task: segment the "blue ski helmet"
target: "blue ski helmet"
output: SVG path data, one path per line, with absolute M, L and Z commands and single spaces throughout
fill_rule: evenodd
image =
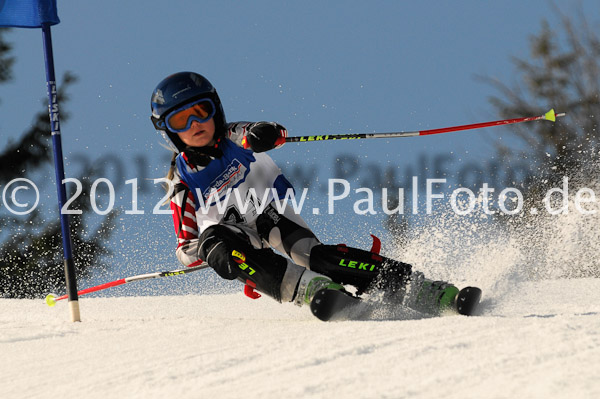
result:
M 192 72 L 180 72 L 171 75 L 162 80 L 153 91 L 151 99 L 151 106 L 152 114 L 151 119 L 156 129 L 160 131 L 171 148 L 176 152 L 182 152 L 186 147 L 179 137 L 177 133 L 170 131 L 167 127 L 165 120 L 166 115 L 170 112 L 183 106 L 188 103 L 203 99 L 207 99 L 211 100 L 215 108 L 215 112 L 213 117 L 215 124 L 215 140 L 223 136 L 226 129 L 226 122 L 222 105 L 216 90 L 213 86 L 206 78 L 199 74 Z

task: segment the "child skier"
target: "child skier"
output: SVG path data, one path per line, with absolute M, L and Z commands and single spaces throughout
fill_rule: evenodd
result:
M 371 252 L 339 245 L 323 245 L 299 215 L 283 204 L 283 211 L 273 202 L 284 199 L 291 185 L 270 157 L 263 152 L 282 146 L 288 133 L 282 125 L 272 122 L 245 122 L 227 123 L 219 96 L 210 82 L 201 75 L 190 72 L 181 72 L 169 76 L 157 85 L 151 97 L 152 121 L 174 152 L 168 177 L 172 183 L 171 205 L 178 242 L 176 254 L 183 266 L 194 266 L 206 261 L 220 277 L 230 280 L 237 279 L 246 284 L 246 294 L 257 296 L 254 289 L 282 302 L 293 302 L 298 305 L 310 304 L 318 290 L 344 290 L 344 285 L 354 286 L 357 295 L 382 290 L 389 297 L 401 298 L 410 290 L 412 306 L 436 312 L 454 303 L 459 290 L 451 284 L 424 279 L 422 273 L 412 271 L 410 265 Z M 272 248 L 288 256 L 276 254 Z M 249 195 L 253 188 L 256 196 Z

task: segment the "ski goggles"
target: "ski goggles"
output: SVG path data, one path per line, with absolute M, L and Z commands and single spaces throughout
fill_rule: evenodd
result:
M 214 116 L 216 111 L 214 103 L 209 99 L 204 98 L 188 103 L 183 106 L 168 113 L 164 119 L 165 124 L 169 131 L 176 133 L 181 133 L 189 129 L 193 121 L 201 123 L 207 122 Z

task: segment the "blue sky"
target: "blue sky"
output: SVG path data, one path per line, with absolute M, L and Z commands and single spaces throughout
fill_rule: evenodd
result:
M 138 0 L 97 2 L 58 0 L 60 24 L 52 28 L 57 76 L 68 70 L 80 77 L 71 90 L 70 121 L 61 126 L 67 176 L 75 176 L 81 168 L 81 159 L 99 163 L 107 161 L 107 177 L 122 181 L 139 176 L 158 177 L 165 175 L 167 154 L 149 120 L 149 99 L 154 86 L 164 77 L 176 71 L 191 70 L 206 75 L 218 89 L 228 120 L 275 120 L 286 126 L 292 135 L 419 130 L 498 119 L 487 98 L 498 93 L 475 77 L 479 75 L 494 77 L 508 83 L 515 81 L 511 56 L 527 57 L 530 36 L 539 32 L 543 17 L 556 25 L 555 9 L 548 1 L 246 1 L 176 1 Z M 510 140 L 507 130 L 498 128 L 417 138 L 344 142 L 289 144 L 270 154 L 285 171 L 297 168 L 321 184 L 336 173 L 335 158 L 356 159 L 360 168 L 352 177 L 357 186 L 388 167 L 401 174 L 424 165 L 430 170 L 434 157 L 450 157 L 445 170 L 452 177 L 461 166 L 485 165 L 493 154 L 492 137 L 503 136 Z M 14 82 L 1 87 L 0 145 L 18 137 L 31 122 L 32 114 L 44 106 L 45 84 L 41 32 L 36 29 L 18 29 L 6 36 L 15 48 Z M 116 235 L 136 235 L 135 241 L 116 252 L 129 252 L 162 265 L 175 265 L 170 217 L 146 215 L 132 222 L 124 218 Z M 368 246 L 368 234 L 347 235 L 347 228 L 338 227 L 340 219 L 357 226 L 357 230 L 383 232 L 380 217 L 354 217 L 349 205 L 339 215 L 306 216 L 323 240 Z M 591 21 L 600 13 L 598 1 L 560 2 L 562 11 L 572 15 L 580 2 Z M 154 205 L 160 198 L 160 190 L 145 192 L 142 200 Z M 322 193 L 313 189 L 309 198 L 316 204 L 323 201 Z M 127 207 L 127 186 L 123 185 L 118 194 L 125 198 L 121 205 Z M 146 239 L 156 244 L 144 252 L 139 247 L 148 248 Z M 54 198 L 45 198 L 54 207 Z

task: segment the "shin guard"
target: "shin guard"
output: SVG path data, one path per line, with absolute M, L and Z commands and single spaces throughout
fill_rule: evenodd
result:
M 312 248 L 310 256 L 310 269 L 323 274 L 331 278 L 336 282 L 355 286 L 358 290 L 358 294 L 368 291 L 377 290 L 383 290 L 391 292 L 396 292 L 404 288 L 409 278 L 412 269 L 410 265 L 389 258 L 383 257 L 378 254 L 342 245 L 318 245 Z

